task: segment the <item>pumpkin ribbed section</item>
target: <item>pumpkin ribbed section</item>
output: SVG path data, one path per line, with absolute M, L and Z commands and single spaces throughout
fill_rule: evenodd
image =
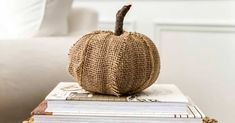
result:
M 84 36 L 78 41 L 76 42 L 70 50 L 69 57 L 69 72 L 79 83 L 83 88 L 89 91 L 104 94 L 118 95 L 131 94 L 139 92 L 153 84 L 156 80 L 159 74 L 160 70 L 160 60 L 158 52 L 153 42 L 149 38 L 142 34 L 138 33 L 125 32 L 119 36 L 114 35 L 114 33 L 110 31 L 98 31 L 91 33 Z

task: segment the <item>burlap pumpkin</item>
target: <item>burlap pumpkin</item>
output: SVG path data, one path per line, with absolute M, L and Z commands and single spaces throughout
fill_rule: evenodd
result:
M 152 41 L 146 36 L 142 34 L 133 32 L 126 32 L 122 29 L 124 17 L 132 5 L 128 5 L 119 10 L 116 16 L 116 23 L 115 32 L 109 31 L 96 31 L 88 34 L 84 36 L 76 42 L 70 50 L 69 57 L 69 72 L 79 83 L 83 88 L 89 91 L 103 94 L 120 95 L 137 93 L 148 87 L 155 82 L 159 74 L 160 68 L 160 60 L 159 55 L 157 49 Z

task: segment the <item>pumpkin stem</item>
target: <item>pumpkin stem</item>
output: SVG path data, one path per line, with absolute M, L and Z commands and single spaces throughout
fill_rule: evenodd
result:
M 131 6 L 132 5 L 126 5 L 124 6 L 117 12 L 116 17 L 115 29 L 115 33 L 113 33 L 117 36 L 120 36 L 123 32 L 123 24 L 124 18 L 126 14 L 129 10 Z

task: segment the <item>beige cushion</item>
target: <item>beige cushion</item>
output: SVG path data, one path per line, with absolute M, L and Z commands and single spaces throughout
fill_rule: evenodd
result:
M 23 40 L 0 40 L 0 79 L 0 123 L 18 123 L 22 120 L 28 117 L 33 108 L 38 105 L 56 84 L 61 81 L 73 81 L 67 71 L 67 56 L 69 49 L 72 45 L 78 38 L 66 37 L 62 37 L 58 38 L 39 38 Z
M 71 36 L 75 36 L 79 34 L 84 34 L 94 30 L 95 28 L 96 30 L 98 19 L 98 15 L 96 11 L 88 8 L 85 8 L 73 7 L 70 13 L 69 14 L 68 23 L 69 21 L 69 35 Z

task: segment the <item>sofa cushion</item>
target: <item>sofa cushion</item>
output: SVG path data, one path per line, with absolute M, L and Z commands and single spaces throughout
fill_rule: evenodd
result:
M 52 37 L 48 38 L 37 38 L 17 40 L 0 40 L 0 101 L 0 123 L 18 123 L 23 120 L 30 116 L 30 112 L 37 106 L 54 87 L 58 82 L 63 81 L 73 81 L 72 77 L 68 74 L 67 70 L 68 62 L 68 52 L 70 48 L 73 44 L 79 38 L 71 37 Z
M 78 35 L 87 33 L 95 30 L 96 28 L 97 30 L 98 20 L 98 13 L 94 10 L 89 8 L 85 8 L 79 7 L 74 6 L 69 14 L 68 23 L 69 21 L 69 35 L 72 36 L 76 36 Z

